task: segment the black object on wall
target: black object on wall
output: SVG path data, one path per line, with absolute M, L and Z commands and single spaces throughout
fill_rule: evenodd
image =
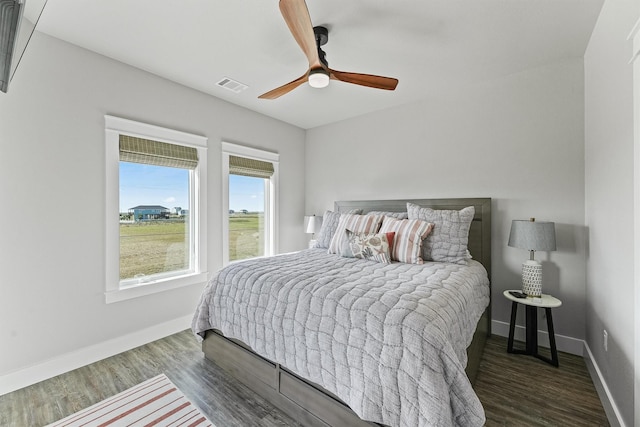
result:
M 16 42 L 18 38 L 18 33 L 24 8 L 24 4 L 19 0 L 0 0 L 0 91 L 7 92 L 10 79 L 15 68 L 12 65 L 16 59 L 14 59 L 16 52 Z

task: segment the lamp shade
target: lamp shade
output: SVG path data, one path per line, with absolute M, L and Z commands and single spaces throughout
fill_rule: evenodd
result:
M 556 251 L 555 225 L 553 222 L 537 221 L 533 220 L 513 220 L 512 223 L 509 237 L 508 246 L 534 251 Z
M 304 219 L 304 227 L 305 233 L 311 234 L 316 232 L 317 228 L 320 226 L 321 222 L 321 217 L 317 217 L 314 215 L 310 215 L 312 216 L 305 216 Z

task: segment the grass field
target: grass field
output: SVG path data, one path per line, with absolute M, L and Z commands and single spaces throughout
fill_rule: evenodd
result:
M 188 251 L 188 239 L 185 222 L 177 221 L 149 221 L 151 222 L 120 223 L 120 280 L 132 278 L 138 275 L 147 275 L 189 268 Z M 229 249 L 230 255 L 230 260 L 244 259 L 263 255 L 263 246 L 261 242 L 263 218 L 262 214 L 251 213 L 231 215 L 229 227 L 230 241 Z
M 264 255 L 262 235 L 263 237 L 264 218 L 263 214 L 250 213 L 248 214 L 234 214 L 229 216 L 229 261 L 251 258 Z

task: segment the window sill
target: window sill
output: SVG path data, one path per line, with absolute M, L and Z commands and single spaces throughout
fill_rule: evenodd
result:
M 197 273 L 174 278 L 158 280 L 152 282 L 144 283 L 137 285 L 132 285 L 105 292 L 105 302 L 108 304 L 162 292 L 198 284 L 202 285 L 206 283 L 207 279 L 207 272 L 202 273 Z

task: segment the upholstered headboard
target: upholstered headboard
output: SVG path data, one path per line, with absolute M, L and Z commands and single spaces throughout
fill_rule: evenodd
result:
M 364 213 L 372 211 L 406 212 L 407 208 L 406 203 L 410 202 L 420 206 L 435 209 L 444 209 L 459 210 L 469 206 L 475 206 L 475 215 L 469 233 L 469 239 L 468 248 L 473 258 L 482 264 L 491 279 L 491 198 L 453 198 L 451 199 L 419 199 L 385 200 L 345 201 L 335 201 L 335 212 L 344 212 L 353 209 L 362 209 Z

